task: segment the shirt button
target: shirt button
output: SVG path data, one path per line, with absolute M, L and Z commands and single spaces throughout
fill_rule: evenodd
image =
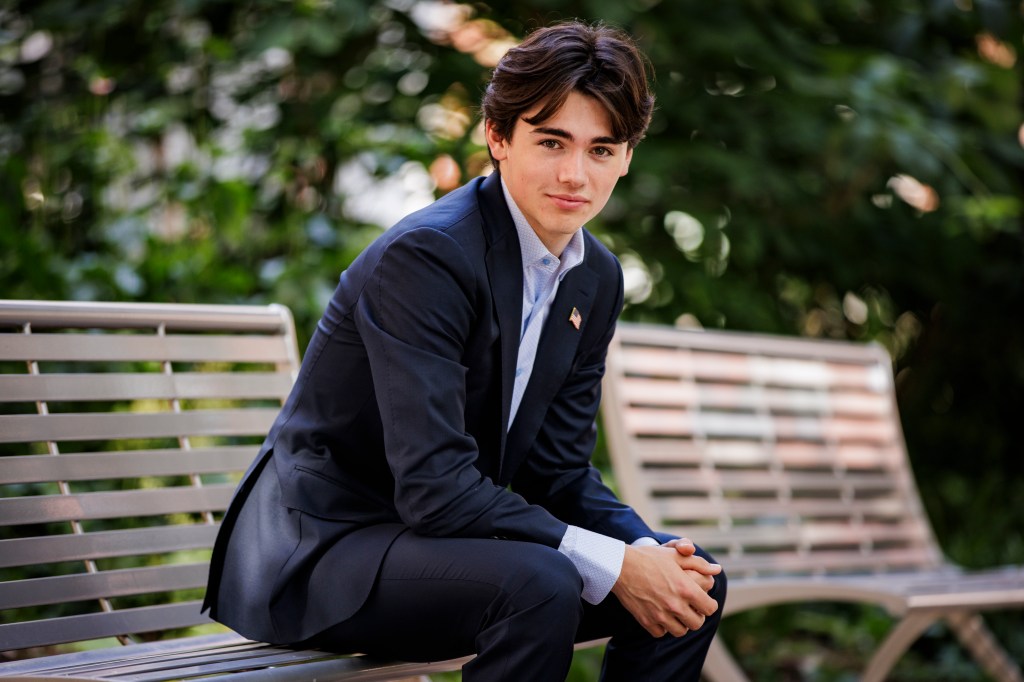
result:
M 522 369 L 524 368 L 517 368 L 515 374 L 516 377 L 518 377 L 522 375 L 524 370 Z

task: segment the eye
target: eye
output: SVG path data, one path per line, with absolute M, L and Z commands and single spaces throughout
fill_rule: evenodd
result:
M 603 147 L 597 147 L 592 150 L 593 154 L 600 157 L 609 157 L 614 155 L 614 152 L 610 148 L 601 146 Z
M 550 149 L 556 149 L 560 147 L 559 141 L 554 139 L 548 138 L 550 139 L 544 139 L 539 142 L 540 146 Z

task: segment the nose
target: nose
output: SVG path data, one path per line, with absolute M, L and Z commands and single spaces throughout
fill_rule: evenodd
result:
M 585 155 L 581 152 L 571 152 L 564 155 L 559 167 L 559 182 L 568 186 L 579 187 L 586 183 L 585 162 Z

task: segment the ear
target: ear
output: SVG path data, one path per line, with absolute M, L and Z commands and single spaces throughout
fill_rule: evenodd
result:
M 508 155 L 507 148 L 509 143 L 499 133 L 492 121 L 488 119 L 485 122 L 485 135 L 491 156 L 497 161 L 502 161 L 506 159 Z
M 622 169 L 620 173 L 620 177 L 623 177 L 627 175 L 632 157 L 633 153 L 633 148 L 627 145 L 624 161 Z

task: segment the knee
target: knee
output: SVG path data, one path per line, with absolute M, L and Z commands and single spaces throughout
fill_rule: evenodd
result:
M 555 601 L 561 603 L 579 603 L 582 589 L 582 580 L 577 570 L 570 560 L 558 551 L 544 546 L 534 545 L 523 554 L 523 559 L 514 566 L 510 576 L 510 587 L 516 592 L 545 601 Z
M 574 632 L 583 612 L 581 599 L 582 581 L 577 570 L 570 560 L 556 550 L 543 546 L 533 545 L 525 549 L 519 561 L 509 567 L 504 591 L 510 604 L 518 611 L 530 610 L 540 614 L 550 614 L 552 622 L 548 625 L 556 624 L 571 626 Z

